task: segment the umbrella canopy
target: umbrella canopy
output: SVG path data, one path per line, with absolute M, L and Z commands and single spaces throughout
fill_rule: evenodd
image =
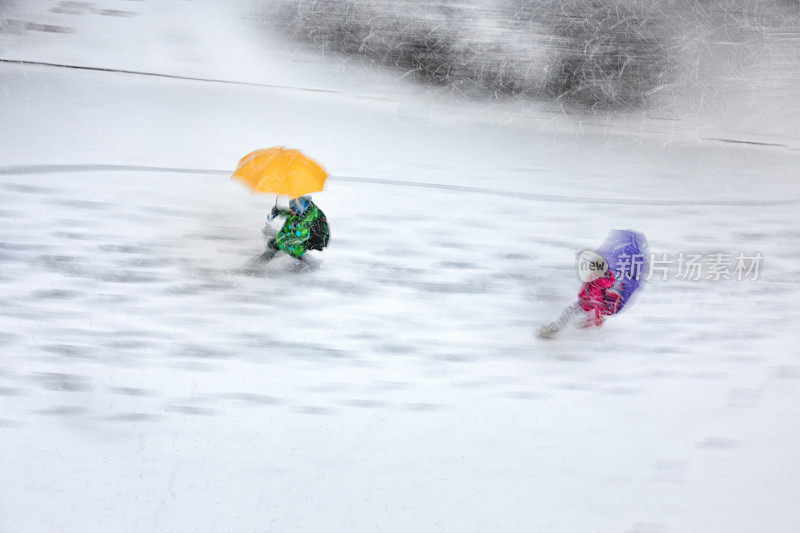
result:
M 644 234 L 630 230 L 611 230 L 598 250 L 599 254 L 605 258 L 609 267 L 614 273 L 617 279 L 622 282 L 623 289 L 621 293 L 621 299 L 619 310 L 623 308 L 640 286 L 640 282 L 646 277 L 649 271 L 649 255 L 647 242 Z
M 232 177 L 240 180 L 246 184 L 255 192 L 266 192 L 295 198 L 303 195 L 322 190 L 328 174 L 321 166 L 298 150 L 281 147 L 255 150 L 240 160 Z

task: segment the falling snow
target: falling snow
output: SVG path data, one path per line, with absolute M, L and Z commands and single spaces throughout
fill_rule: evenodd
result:
M 800 59 L 798 3 L 722 0 L 652 3 L 603 0 L 468 2 L 129 0 L 0 0 L 0 532 L 215 531 L 443 531 L 796 532 L 800 527 L 800 360 L 798 354 L 800 223 Z M 228 177 L 242 154 L 275 144 L 301 148 L 331 172 L 325 191 L 313 196 L 332 224 L 331 246 L 299 269 L 286 256 L 255 270 L 251 260 L 264 250 L 262 227 L 275 198 L 251 194 Z M 596 247 L 612 227 L 643 232 L 662 267 L 631 306 L 597 330 L 570 328 L 546 342 L 535 332 L 574 300 L 577 289 L 576 252 Z M 738 258 L 759 258 L 758 275 L 734 276 Z M 705 269 L 696 277 L 684 275 L 691 256 Z

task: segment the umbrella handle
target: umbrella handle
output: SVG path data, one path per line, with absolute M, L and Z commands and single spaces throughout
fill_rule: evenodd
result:
M 268 222 L 269 221 L 273 220 L 274 217 L 272 217 L 271 213 L 270 213 L 267 218 Z M 278 199 L 279 195 L 276 195 L 275 202 L 274 206 L 277 207 Z

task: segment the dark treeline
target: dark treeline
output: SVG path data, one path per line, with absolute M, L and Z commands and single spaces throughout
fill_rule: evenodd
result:
M 657 92 L 672 83 L 688 42 L 701 29 L 701 20 L 722 10 L 734 21 L 754 22 L 768 10 L 763 2 L 743 3 L 721 0 L 686 2 L 679 0 L 656 2 L 633 0 L 443 0 L 435 3 L 410 0 L 279 0 L 276 21 L 295 38 L 311 41 L 329 50 L 363 56 L 379 64 L 394 66 L 423 81 L 449 87 L 455 92 L 471 96 L 521 96 L 539 99 L 557 99 L 585 107 L 632 108 L 647 106 Z

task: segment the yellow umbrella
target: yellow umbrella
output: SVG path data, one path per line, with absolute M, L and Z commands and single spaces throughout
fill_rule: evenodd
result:
M 295 198 L 313 192 L 321 191 L 328 175 L 321 166 L 298 150 L 281 147 L 255 150 L 240 160 L 232 177 L 240 180 L 246 184 L 255 192 L 266 192 Z

